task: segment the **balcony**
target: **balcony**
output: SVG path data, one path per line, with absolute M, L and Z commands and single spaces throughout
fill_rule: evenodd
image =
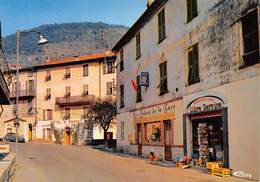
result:
M 19 99 L 23 99 L 35 97 L 35 90 L 25 89 L 27 90 L 19 90 L 19 94 L 17 95 L 19 95 Z M 15 99 L 16 97 L 16 91 L 12 91 L 11 93 L 10 91 L 10 99 Z
M 94 103 L 95 97 L 94 95 L 88 95 L 84 96 L 75 96 L 65 97 L 67 98 L 63 97 L 56 97 L 56 105 L 58 105 L 62 107 L 65 106 L 71 106 L 84 105 L 88 105 Z

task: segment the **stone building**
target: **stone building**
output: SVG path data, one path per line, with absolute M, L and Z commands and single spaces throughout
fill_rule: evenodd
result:
M 194 160 L 207 161 L 222 161 L 225 167 L 233 168 L 234 175 L 255 179 L 259 179 L 260 173 L 259 119 L 260 97 L 259 93 L 260 85 L 259 34 L 260 12 L 258 0 L 214 0 L 210 1 L 196 0 L 157 0 L 149 2 L 146 10 L 114 47 L 114 51 L 118 52 L 117 89 L 118 87 L 117 148 L 126 152 L 146 156 L 151 152 L 157 153 L 162 160 L 174 160 L 180 156 L 191 156 Z

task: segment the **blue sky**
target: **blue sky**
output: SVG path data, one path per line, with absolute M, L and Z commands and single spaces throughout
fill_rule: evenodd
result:
M 47 24 L 67 22 L 82 22 L 87 21 L 92 22 L 96 22 L 100 21 L 111 24 L 122 24 L 127 26 L 131 26 L 133 24 L 146 8 L 146 0 L 0 0 L 0 20 L 2 23 L 2 36 L 8 35 L 14 33 L 19 29 L 20 30 L 29 29 L 43 24 Z

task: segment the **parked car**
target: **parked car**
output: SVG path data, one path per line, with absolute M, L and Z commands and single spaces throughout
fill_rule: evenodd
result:
M 7 133 L 9 134 L 5 134 L 7 135 L 3 138 L 5 142 L 6 141 L 15 142 L 16 140 L 16 133 Z M 21 136 L 18 135 L 17 139 L 19 143 L 20 142 L 25 143 L 25 138 Z

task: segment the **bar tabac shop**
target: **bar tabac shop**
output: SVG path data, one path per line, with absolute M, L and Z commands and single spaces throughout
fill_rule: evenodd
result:
M 152 106 L 147 108 L 143 108 L 135 111 L 135 135 L 138 155 L 147 156 L 151 152 L 156 153 L 160 159 L 168 160 L 172 160 L 177 156 L 183 155 L 183 150 L 182 139 L 181 137 L 182 133 L 181 126 L 182 128 L 181 119 L 181 114 L 179 117 L 177 112 L 181 107 L 181 103 L 180 99 L 179 101 L 169 102 L 158 105 Z
M 190 102 L 187 107 L 187 113 L 183 115 L 184 143 L 184 155 L 192 156 L 193 159 L 198 159 L 204 164 L 209 161 L 220 161 L 224 163 L 224 166 L 229 167 L 229 161 L 228 130 L 227 113 L 227 109 L 222 98 L 215 96 L 210 95 L 208 96 L 198 97 Z

